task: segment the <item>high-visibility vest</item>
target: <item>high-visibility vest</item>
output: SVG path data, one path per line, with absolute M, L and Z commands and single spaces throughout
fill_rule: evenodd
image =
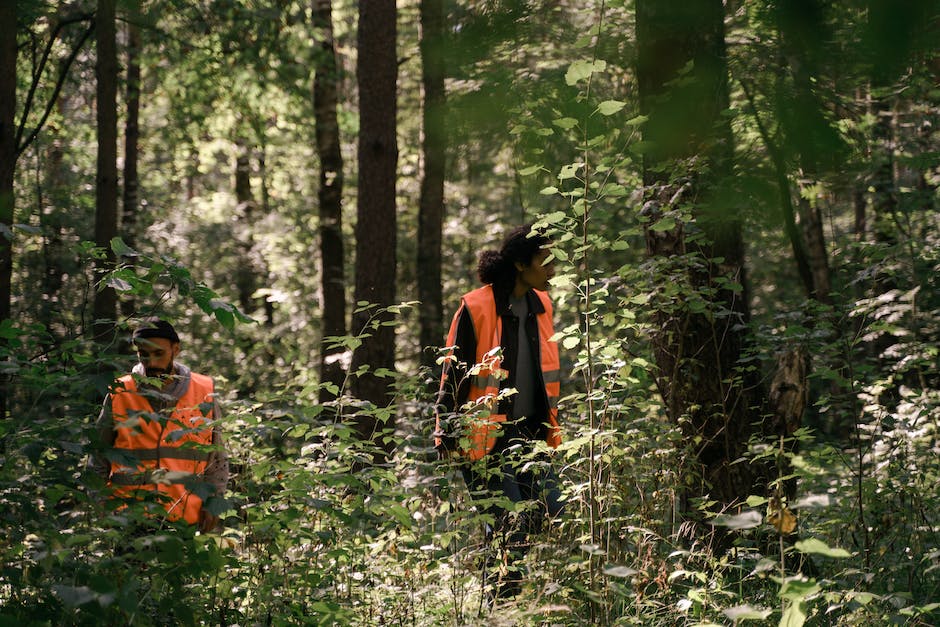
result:
M 501 346 L 502 318 L 497 312 L 492 286 L 487 285 L 463 295 L 461 306 L 453 318 L 447 341 L 448 346 L 455 346 L 459 318 L 464 307 L 469 312 L 476 336 L 475 364 L 468 364 L 470 381 L 468 400 L 476 402 L 476 408 L 481 411 L 470 423 L 468 432 L 470 448 L 462 451 L 470 460 L 478 460 L 494 448 L 500 425 L 506 419 L 506 415 L 498 413 L 500 381 L 506 378 L 506 372 L 500 368 L 500 361 L 494 350 Z M 536 315 L 539 338 L 539 351 L 541 378 L 544 385 L 548 410 L 546 443 L 555 449 L 561 442 L 557 405 L 560 392 L 560 364 L 557 344 L 549 339 L 554 335 L 552 318 L 554 309 L 546 292 L 533 290 L 544 306 L 544 312 Z M 441 386 L 445 384 L 447 373 L 446 367 Z
M 146 398 L 137 393 L 137 385 L 132 375 L 122 376 L 112 395 L 112 413 L 116 432 L 113 446 L 136 463 L 131 466 L 113 460 L 111 464 L 110 482 L 118 496 L 132 495 L 135 490 L 156 490 L 169 496 L 165 506 L 171 520 L 183 519 L 192 524 L 198 524 L 203 499 L 186 489 L 186 483 L 203 480 L 212 443 L 212 429 L 204 425 L 212 410 L 203 411 L 200 406 L 212 402 L 214 390 L 213 380 L 209 377 L 192 372 L 188 390 L 178 401 L 169 416 L 157 415 Z

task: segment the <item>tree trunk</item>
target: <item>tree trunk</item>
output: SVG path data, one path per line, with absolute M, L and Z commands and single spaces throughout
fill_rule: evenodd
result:
M 111 240 L 117 236 L 117 197 L 118 191 L 117 168 L 117 74 L 115 0 L 98 0 L 96 20 L 97 50 L 96 70 L 97 92 L 97 143 L 98 147 L 96 191 L 95 244 L 106 251 L 106 255 L 96 263 L 96 276 L 99 280 L 113 267 L 114 255 L 111 249 Z M 114 321 L 117 311 L 117 295 L 112 287 L 105 287 L 97 289 L 94 300 L 94 338 L 102 344 L 110 344 L 114 338 Z
M 355 301 L 371 303 L 382 309 L 394 305 L 396 296 L 396 172 L 397 168 L 396 105 L 397 62 L 396 53 L 396 6 L 394 0 L 372 0 L 359 4 L 358 54 L 357 69 L 360 109 L 358 209 L 357 207 Z M 390 312 L 361 308 L 353 316 L 352 333 L 366 333 L 361 346 L 353 354 L 352 372 L 358 373 L 353 382 L 356 397 L 382 408 L 392 401 L 391 377 L 385 375 L 395 370 L 395 330 Z M 380 433 L 394 428 L 394 416 L 383 425 L 374 412 L 363 411 L 357 416 L 356 427 L 361 438 L 374 441 Z M 390 437 L 375 442 L 387 451 L 391 448 Z M 367 372 L 358 375 L 360 367 L 367 367 Z
M 341 357 L 347 350 L 341 346 L 330 346 L 331 342 L 324 338 L 344 336 L 346 332 L 346 315 L 344 249 L 342 227 L 342 200 L 344 177 L 337 113 L 339 79 L 332 19 L 331 0 L 313 0 L 312 25 L 321 47 L 317 55 L 313 91 L 317 151 L 320 163 L 320 173 L 318 195 L 321 274 L 322 337 L 320 355 L 320 382 L 319 401 L 324 403 L 334 399 L 343 385 L 345 374 Z
M 238 291 L 238 305 L 245 314 L 254 315 L 259 309 L 263 310 L 267 326 L 271 326 L 274 313 L 267 299 L 256 297 L 255 294 L 266 278 L 268 273 L 267 266 L 260 252 L 255 245 L 254 229 L 258 219 L 258 203 L 251 188 L 251 152 L 245 145 L 245 141 L 238 141 L 236 146 L 235 165 L 235 199 L 237 203 L 236 214 L 238 246 L 241 260 L 235 273 L 235 285 Z
M 139 27 L 134 21 L 139 18 L 133 11 L 127 25 L 127 69 L 126 102 L 125 143 L 122 218 L 122 233 L 124 241 L 133 249 L 137 244 L 139 205 L 138 158 L 139 132 L 140 84 L 141 77 L 140 58 L 141 39 Z M 131 315 L 136 307 L 132 299 L 128 298 L 122 301 L 121 306 L 123 315 Z
M 14 174 L 16 158 L 15 133 L 16 85 L 17 78 L 16 67 L 17 50 L 16 43 L 17 11 L 15 2 L 0 2 L 0 321 L 11 318 L 12 241 L 13 235 L 12 230 L 14 214 Z
M 16 156 L 15 136 L 16 82 L 16 31 L 17 21 L 16 2 L 0 2 L 0 322 L 11 318 L 12 241 L 13 237 L 12 231 L 14 207 L 14 176 Z M 0 376 L 0 419 L 7 418 L 7 399 L 9 395 L 8 375 L 4 374 Z
M 237 203 L 236 212 L 236 222 L 239 226 L 237 236 L 240 260 L 235 278 L 240 310 L 251 316 L 256 308 L 256 300 L 253 295 L 257 289 L 257 283 L 253 230 L 257 206 L 251 187 L 251 168 L 249 151 L 242 142 L 238 142 L 235 162 L 234 189 Z
M 716 193 L 731 175 L 731 135 L 727 117 L 721 115 L 728 105 L 722 0 L 692 3 L 638 0 L 636 11 L 638 78 L 641 112 L 649 117 L 644 130 L 644 140 L 652 143 L 645 157 L 643 175 L 648 197 L 643 209 L 649 218 L 646 229 L 647 254 L 659 267 L 695 291 L 677 306 L 660 306 L 655 324 L 659 330 L 652 339 L 657 365 L 657 380 L 669 416 L 681 429 L 684 446 L 692 453 L 685 500 L 708 495 L 724 507 L 737 503 L 756 491 L 764 492 L 764 479 L 752 464 L 733 463 L 745 453 L 753 422 L 758 422 L 756 382 L 735 371 L 747 339 L 746 325 L 749 315 L 740 220 L 729 207 L 722 207 Z M 679 203 L 693 206 L 692 220 L 684 225 L 676 208 Z M 676 255 L 694 253 L 694 263 L 686 264 Z M 675 80 L 685 68 L 688 72 L 682 81 Z M 694 230 L 705 237 L 686 237 Z M 690 503 L 685 503 L 686 514 L 693 514 Z M 732 289 L 725 281 L 731 280 L 739 286 Z
M 264 135 L 262 130 L 262 141 L 259 152 L 258 161 L 262 215 L 267 216 L 271 214 L 270 196 L 268 182 L 268 173 L 266 164 L 267 146 Z M 264 312 L 264 326 L 269 329 L 274 328 L 275 302 L 272 298 L 262 297 L 259 303 Z M 262 284 L 266 282 L 269 276 L 269 268 L 264 254 L 260 251 L 256 251 L 257 267 L 256 277 L 260 278 Z M 275 353 L 269 344 L 267 352 L 269 363 L 273 365 L 276 359 Z
M 792 98 L 784 99 L 779 111 L 781 120 L 787 129 L 788 142 L 798 154 L 801 179 L 798 183 L 798 212 L 800 220 L 801 233 L 810 273 L 808 296 L 828 303 L 831 284 L 821 212 L 816 202 L 805 197 L 803 191 L 817 184 L 825 165 L 830 165 L 837 152 L 832 138 L 834 134 L 821 111 L 822 106 L 814 90 L 813 82 L 819 74 L 819 60 L 823 55 L 822 44 L 830 38 L 826 23 L 826 7 L 818 0 L 805 0 L 799 3 L 782 3 L 775 8 L 780 41 L 781 67 L 789 71 L 792 87 Z
M 63 286 L 66 274 L 63 264 L 67 254 L 63 239 L 63 219 L 69 212 L 71 192 L 68 182 L 68 174 L 64 161 L 63 139 L 58 128 L 50 128 L 48 133 L 50 136 L 46 153 L 45 173 L 48 198 L 40 212 L 41 226 L 42 230 L 44 267 L 43 272 L 43 292 L 45 300 L 41 320 L 51 331 L 56 328 L 61 317 L 62 305 L 60 292 Z M 64 119 L 68 115 L 65 96 L 59 94 L 57 106 L 58 112 Z
M 823 303 L 828 303 L 830 299 L 831 285 L 830 271 L 823 227 L 822 212 L 817 204 L 801 197 L 799 205 L 800 221 L 813 278 L 813 292 L 811 296 Z
M 423 127 L 423 173 L 419 205 L 417 259 L 417 285 L 419 302 L 420 344 L 422 351 L 422 364 L 434 368 L 436 363 L 437 354 L 430 348 L 441 345 L 443 338 L 443 302 L 441 278 L 442 252 L 442 232 L 444 208 L 444 185 L 447 142 L 445 132 L 445 69 L 443 65 L 443 0 L 421 0 L 421 29 L 420 48 L 423 67 L 422 80 L 424 91 Z
M 894 137 L 894 123 L 895 117 L 890 100 L 886 97 L 878 96 L 872 98 L 871 111 L 874 118 L 872 160 L 876 165 L 873 175 L 872 187 L 873 193 L 873 218 L 872 231 L 877 242 L 889 245 L 895 244 L 897 240 L 894 223 L 898 205 L 895 180 Z

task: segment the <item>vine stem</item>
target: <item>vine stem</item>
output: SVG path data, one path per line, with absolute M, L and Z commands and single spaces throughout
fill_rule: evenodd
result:
M 852 400 L 854 430 L 857 446 L 857 452 L 856 493 L 859 524 L 862 529 L 865 566 L 866 570 L 870 569 L 871 548 L 868 527 L 866 522 L 864 500 L 864 478 L 865 474 L 864 459 L 865 452 L 863 446 L 861 425 L 862 417 L 862 410 L 858 405 L 855 375 L 851 355 L 851 347 L 847 346 L 845 350 L 846 354 L 846 363 L 850 380 L 850 396 Z
M 588 235 L 590 213 L 588 199 L 590 188 L 590 167 L 588 137 L 588 126 L 590 114 L 587 114 L 582 129 L 583 182 L 584 190 L 582 197 L 584 201 L 581 217 L 581 255 L 582 274 L 584 278 L 584 328 L 586 367 L 584 374 L 590 435 L 589 440 L 589 526 L 592 548 L 589 558 L 590 570 L 590 590 L 595 590 L 597 579 L 598 562 L 595 547 L 599 547 L 598 520 L 599 516 L 597 494 L 599 475 L 596 459 L 597 437 L 597 421 L 593 398 L 594 376 L 594 368 L 591 338 L 591 281 L 589 259 Z M 589 101 L 593 78 L 593 67 L 597 59 L 606 2 L 602 0 L 598 9 L 597 33 L 592 54 L 592 71 L 588 78 L 584 101 Z M 590 605 L 591 623 L 597 623 L 597 603 L 592 601 Z

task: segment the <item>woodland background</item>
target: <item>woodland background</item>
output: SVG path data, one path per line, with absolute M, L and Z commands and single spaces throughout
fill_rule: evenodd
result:
M 940 319 L 938 204 L 940 121 L 940 7 L 935 0 L 468 1 L 184 0 L 42 2 L 0 2 L 0 624 L 358 624 L 917 625 L 940 622 Z M 552 232 L 557 272 L 552 288 L 562 354 L 564 443 L 554 456 L 569 503 L 563 520 L 536 540 L 521 596 L 490 606 L 480 570 L 485 515 L 472 506 L 456 469 L 438 461 L 430 439 L 440 344 L 461 293 L 475 286 L 475 255 L 522 221 L 537 221 Z M 173 319 L 184 337 L 182 361 L 218 379 L 234 475 L 229 494 L 208 503 L 227 523 L 221 535 L 203 535 L 113 504 L 85 467 L 100 404 L 113 377 L 132 366 L 127 325 L 151 314 Z

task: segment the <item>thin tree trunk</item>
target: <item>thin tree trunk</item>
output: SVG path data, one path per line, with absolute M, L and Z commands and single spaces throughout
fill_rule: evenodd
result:
M 396 134 L 396 94 L 397 72 L 396 41 L 396 5 L 394 0 L 371 0 L 359 4 L 358 53 L 357 71 L 360 109 L 358 209 L 357 207 L 355 301 L 371 303 L 381 308 L 393 306 L 396 296 L 396 177 L 398 152 Z M 354 391 L 357 397 L 378 407 L 386 407 L 392 400 L 392 379 L 386 374 L 395 370 L 395 333 L 391 313 L 360 309 L 353 317 L 353 333 L 367 332 L 362 344 L 353 354 L 352 371 L 358 373 L 360 367 L 368 367 L 367 371 L 353 379 Z M 373 412 L 361 412 L 356 419 L 356 429 L 363 440 L 375 440 L 380 433 L 394 429 L 394 417 L 390 416 L 384 425 Z M 392 445 L 390 437 L 375 441 L 388 452 Z
M 17 20 L 16 1 L 0 2 L 0 322 L 11 318 L 12 240 L 12 229 L 14 213 L 14 176 L 16 157 L 15 134 L 16 82 L 16 30 Z M 8 374 L 0 375 L 0 419 L 7 418 L 7 400 L 9 396 Z
M 818 205 L 801 196 L 799 205 L 800 223 L 813 278 L 813 291 L 811 295 L 821 302 L 826 303 L 830 302 L 831 282 L 830 273 L 823 226 L 822 214 Z
M 68 176 L 64 162 L 63 141 L 58 128 L 49 130 L 50 139 L 47 150 L 45 168 L 48 199 L 40 213 L 42 230 L 44 267 L 43 274 L 43 286 L 45 301 L 42 314 L 42 320 L 50 330 L 57 326 L 55 320 L 61 317 L 61 291 L 66 273 L 63 267 L 66 252 L 63 240 L 63 217 L 68 214 L 70 191 L 67 181 Z M 59 115 L 67 116 L 65 96 L 59 95 L 57 107 Z
M 320 383 L 319 400 L 324 403 L 334 399 L 343 385 L 345 374 L 341 358 L 346 349 L 340 345 L 333 344 L 325 338 L 346 336 L 345 270 L 342 225 L 342 199 L 344 178 L 337 112 L 339 79 L 330 0 L 313 0 L 312 26 L 320 43 L 320 49 L 316 57 L 316 67 L 312 94 L 316 127 L 316 142 L 320 165 L 320 173 L 318 195 L 321 274 L 322 337 L 320 355 Z
M 790 243 L 798 273 L 807 295 L 813 295 L 814 289 L 813 276 L 805 245 L 800 233 L 793 204 L 787 165 L 781 149 L 775 145 L 767 129 L 761 119 L 759 110 L 749 89 L 742 81 L 744 92 L 754 112 L 755 122 L 759 132 L 771 158 L 777 184 L 780 201 L 781 217 L 785 234 Z M 781 77 L 779 74 L 775 77 L 778 84 L 778 91 Z
M 822 165 L 827 161 L 829 125 L 821 113 L 821 105 L 813 89 L 813 80 L 818 74 L 819 60 L 822 55 L 822 43 L 829 39 L 826 24 L 826 7 L 819 0 L 806 0 L 800 4 L 783 3 L 775 8 L 780 42 L 781 68 L 786 68 L 792 81 L 793 98 L 787 99 L 777 98 L 784 103 L 779 112 L 787 127 L 788 141 L 798 152 L 800 171 L 798 202 L 801 232 L 810 272 L 808 296 L 828 303 L 831 281 L 821 213 L 817 204 L 804 196 L 803 191 L 818 183 Z
M 12 231 L 14 212 L 14 174 L 16 158 L 15 133 L 16 87 L 16 60 L 17 56 L 16 39 L 17 13 L 17 2 L 0 2 L 0 321 L 11 318 L 12 240 Z
M 195 142 L 189 146 L 189 152 L 190 156 L 185 166 L 184 181 L 184 200 L 188 203 L 195 199 L 197 192 L 196 188 L 200 162 L 198 149 Z
M 856 241 L 861 242 L 865 241 L 867 230 L 867 205 L 864 191 L 861 183 L 857 183 L 853 190 L 854 221 L 853 230 Z
M 114 256 L 110 241 L 117 236 L 117 201 L 118 191 L 117 168 L 117 73 L 115 0 L 99 0 L 96 18 L 97 52 L 96 69 L 97 93 L 97 141 L 98 147 L 96 193 L 95 240 L 97 246 L 106 250 L 106 256 L 96 263 L 96 278 L 100 280 L 113 266 Z M 112 287 L 105 287 L 97 289 L 94 300 L 94 338 L 102 344 L 110 344 L 114 338 L 114 321 L 117 311 L 117 295 Z
M 138 168 L 140 87 L 141 76 L 140 59 L 141 40 L 139 26 L 134 22 L 137 17 L 136 12 L 131 14 L 127 27 L 127 74 L 126 97 L 125 148 L 122 214 L 122 237 L 131 249 L 136 246 L 139 225 L 139 191 Z M 133 299 L 127 298 L 120 303 L 123 315 L 131 315 L 136 308 Z
M 262 142 L 258 158 L 262 215 L 267 216 L 271 213 L 270 195 L 268 185 L 268 174 L 266 164 L 266 143 L 262 133 Z M 260 299 L 260 304 L 264 312 L 264 326 L 269 329 L 273 328 L 275 309 L 273 300 L 265 297 Z M 256 275 L 263 283 L 270 274 L 266 260 L 260 251 L 256 251 L 257 267 Z M 267 353 L 269 363 L 273 365 L 276 359 L 274 352 L 269 345 Z
M 423 174 L 419 204 L 417 262 L 417 284 L 419 302 L 420 344 L 422 351 L 422 365 L 435 367 L 437 355 L 430 347 L 440 346 L 443 339 L 443 302 L 441 278 L 446 149 L 444 68 L 443 63 L 443 0 L 422 0 L 420 5 L 422 29 L 420 47 L 423 67 L 422 80 L 424 91 L 423 128 Z
M 873 130 L 874 147 L 873 158 L 876 165 L 872 180 L 873 200 L 873 233 L 877 242 L 890 245 L 896 243 L 894 223 L 898 205 L 895 176 L 894 144 L 895 140 L 894 125 L 895 117 L 891 103 L 886 97 L 872 98 L 871 112 L 875 119 Z
M 254 242 L 252 233 L 255 220 L 256 204 L 251 187 L 249 150 L 239 141 L 236 150 L 234 181 L 234 189 L 237 203 L 236 212 L 239 227 L 237 236 L 239 252 L 241 259 L 236 272 L 235 281 L 238 293 L 239 305 L 244 313 L 251 315 L 257 307 L 254 295 L 257 288 L 257 281 L 254 257 Z

